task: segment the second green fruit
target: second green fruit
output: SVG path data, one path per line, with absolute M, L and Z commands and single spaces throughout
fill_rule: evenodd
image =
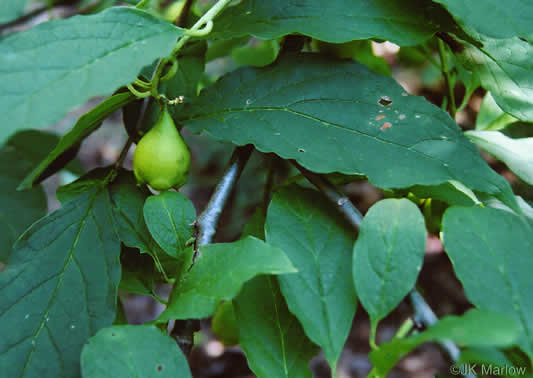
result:
M 190 153 L 188 147 L 179 133 L 170 115 L 166 106 L 165 106 L 160 115 L 159 119 L 151 130 L 142 137 L 138 144 L 134 154 L 133 163 L 134 173 L 138 183 L 150 185 L 154 189 L 160 191 L 181 187 L 186 181 L 190 163 Z

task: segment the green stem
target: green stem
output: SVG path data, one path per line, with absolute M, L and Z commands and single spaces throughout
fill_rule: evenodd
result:
M 446 86 L 448 91 L 448 96 L 449 110 L 451 115 L 454 120 L 457 112 L 454 94 L 453 82 L 452 82 L 450 73 L 446 58 L 446 52 L 444 43 L 441 39 L 437 39 L 439 51 L 439 54 L 441 62 L 441 68 L 445 81 Z
M 369 340 L 369 344 L 372 350 L 376 350 L 379 349 L 379 348 L 376 343 L 376 337 L 377 325 L 375 322 L 371 321 L 370 331 Z
M 408 317 L 402 324 L 396 333 L 394 337 L 395 338 L 405 338 L 407 335 L 412 329 L 414 325 L 414 323 L 412 319 Z
M 159 79 L 166 64 L 170 60 L 177 57 L 180 50 L 189 40 L 193 36 L 190 34 L 196 34 L 200 31 L 201 35 L 203 36 L 207 34 L 211 31 L 213 19 L 223 10 L 225 6 L 233 0 L 219 0 L 179 39 L 168 58 L 162 60 L 158 66 L 155 73 L 153 83 L 153 91 L 154 97 L 158 98 L 158 87 Z

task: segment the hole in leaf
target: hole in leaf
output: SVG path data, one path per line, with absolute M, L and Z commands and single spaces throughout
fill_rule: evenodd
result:
M 305 152 L 305 149 L 301 148 L 298 148 L 298 152 L 303 152 L 301 153 Z
M 156 370 L 159 372 L 163 371 L 163 366 L 162 364 L 159 364 L 156 366 Z
M 383 106 L 387 106 L 391 105 L 393 101 L 392 100 L 390 97 L 386 96 L 381 96 L 381 97 L 378 102 L 379 105 Z

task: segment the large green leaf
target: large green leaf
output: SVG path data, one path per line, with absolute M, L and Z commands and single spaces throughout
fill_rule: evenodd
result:
M 506 112 L 521 120 L 529 122 L 533 121 L 533 58 L 533 44 L 516 37 L 509 39 L 493 39 L 480 35 L 476 37 L 483 45 L 477 47 L 467 43 L 465 47 L 458 56 L 466 67 L 479 76 L 482 86 L 490 92 L 498 105 Z
M 147 226 L 151 234 L 163 250 L 168 254 L 172 256 L 177 256 L 185 250 L 189 239 L 193 236 L 194 230 L 193 226 L 196 219 L 196 211 L 191 201 L 181 193 L 167 191 L 155 196 L 148 197 L 144 205 L 144 218 Z
M 485 312 L 477 310 L 470 310 L 461 317 L 453 316 L 444 317 L 437 323 L 422 333 L 403 339 L 394 339 L 390 342 L 382 345 L 370 354 L 370 359 L 375 368 L 370 372 L 369 377 L 376 377 L 385 378 L 390 369 L 405 355 L 422 343 L 430 341 L 445 341 L 449 340 L 465 346 L 495 346 L 508 347 L 516 343 L 520 333 L 520 327 L 511 318 L 497 313 Z
M 478 32 L 494 38 L 524 37 L 533 40 L 533 3 L 529 0 L 510 0 L 503 2 L 499 0 L 478 0 L 474 1 L 454 0 L 432 0 L 435 2 L 442 4 L 453 16 L 459 25 L 474 29 Z
M 282 189 L 276 193 L 268 209 L 265 230 L 267 242 L 282 249 L 289 256 L 299 273 L 279 277 L 281 289 L 290 310 L 300 321 L 308 337 L 315 343 L 322 347 L 327 360 L 334 371 L 339 357 L 350 330 L 355 313 L 357 300 L 354 288 L 351 270 L 352 260 L 352 251 L 355 234 L 346 223 L 323 198 L 321 194 L 315 191 L 292 186 Z
M 214 313 L 219 302 L 223 300 L 230 300 L 237 295 L 244 283 L 254 277 L 261 274 L 278 274 L 291 273 L 296 271 L 291 262 L 282 251 L 254 237 L 250 236 L 237 242 L 205 245 L 201 247 L 202 254 L 181 281 L 174 289 L 169 300 L 169 305 L 157 320 L 163 322 L 173 319 L 205 318 Z
M 0 3 L 0 24 L 6 23 L 16 19 L 22 15 L 28 1 L 29 0 L 3 0 Z
M 530 298 L 533 287 L 533 277 L 530 269 L 533 264 L 533 231 L 531 225 L 523 218 L 509 212 L 490 208 L 468 207 L 451 207 L 445 212 L 442 224 L 442 233 L 445 249 L 451 260 L 456 274 L 463 286 L 469 300 L 479 308 L 507 313 L 521 324 L 520 346 L 531 356 L 533 356 L 533 303 Z
M 533 185 L 533 138 L 523 138 L 513 139 L 506 136 L 498 131 L 468 131 L 466 134 L 473 142 L 493 156 L 502 161 L 519 177 L 526 182 Z
M 83 349 L 81 357 L 81 368 L 84 378 L 101 378 L 154 377 L 168 377 L 191 378 L 191 373 L 185 357 L 175 341 L 156 327 L 148 325 L 137 326 L 129 325 L 123 325 L 103 329 L 90 339 Z
M 312 357 L 318 353 L 318 349 L 306 336 L 297 318 L 291 314 L 279 289 L 279 284 L 275 278 L 270 276 L 258 276 L 245 283 L 240 293 L 233 301 L 234 311 L 237 318 L 239 330 L 239 342 L 246 355 L 248 363 L 254 373 L 260 378 L 281 377 L 311 377 L 309 363 Z M 245 227 L 243 231 L 242 237 L 250 235 L 263 239 L 265 238 L 264 226 L 266 214 L 263 208 L 259 207 Z
M 410 201 L 406 199 L 388 199 L 380 201 L 373 205 L 365 216 L 361 225 L 359 236 L 354 246 L 353 269 L 353 277 L 358 298 L 370 317 L 372 330 L 374 335 L 378 322 L 390 313 L 408 293 L 414 286 L 423 263 L 426 240 L 426 232 L 424 218 L 417 207 Z
M 262 69 L 244 68 L 225 76 L 214 85 L 202 92 L 197 100 L 176 117 L 194 132 L 206 132 L 217 139 L 241 145 L 252 143 L 262 152 L 274 152 L 283 158 L 294 159 L 310 170 L 323 173 L 365 174 L 377 186 L 389 188 L 408 187 L 414 185 L 436 185 L 449 180 L 458 180 L 473 189 L 486 192 L 510 194 L 510 187 L 504 179 L 491 170 L 449 115 L 420 97 L 410 96 L 390 78 L 374 74 L 365 67 L 354 62 L 335 61 L 313 54 L 288 55 L 278 63 Z
M 48 154 L 43 156 L 39 164 L 28 174 L 20 185 L 19 189 L 26 189 L 30 188 L 37 182 L 43 179 L 44 176 L 54 173 L 69 161 L 64 158 L 73 159 L 76 154 L 82 141 L 101 125 L 102 121 L 115 111 L 135 99 L 135 96 L 129 92 L 115 94 L 79 118 L 73 128 L 58 141 Z M 69 154 L 69 150 L 75 153 Z
M 119 262 L 120 244 L 114 229 L 110 197 L 109 193 L 102 180 L 82 180 L 78 182 L 79 190 L 63 207 L 32 225 L 18 240 L 5 271 L 0 274 L 0 331 L 0 371 L 7 377 L 76 377 L 80 375 L 79 358 L 83 343 L 100 328 L 110 326 L 115 318 L 116 297 L 120 276 L 120 266 Z
M 21 192 L 16 190 L 17 186 L 24 176 L 32 167 L 32 162 L 27 160 L 25 155 L 11 146 L 5 146 L 0 149 L 0 262 L 6 262 L 11 253 L 13 244 L 23 231 L 35 221 L 46 214 L 47 208 L 47 202 L 45 194 L 41 186 L 35 187 L 29 191 Z
M 438 29 L 445 29 L 453 22 L 445 11 L 431 2 L 417 0 L 408 2 L 395 0 L 358 1 L 354 0 L 329 0 L 326 7 L 321 0 L 278 0 L 262 1 L 244 0 L 234 7 L 230 7 L 216 20 L 213 35 L 216 38 L 228 39 L 251 34 L 263 39 L 273 39 L 292 33 L 304 34 L 325 41 L 337 43 L 360 39 L 376 38 L 388 40 L 403 45 L 412 45 L 420 43 L 431 37 Z M 425 20 L 438 20 L 431 22 Z
M 50 21 L 24 32 L 14 34 L 0 41 L 0 79 L 3 88 L 0 94 L 0 112 L 3 116 L 3 125 L 0 140 L 20 128 L 34 128 L 51 124 L 59 119 L 73 107 L 81 104 L 92 96 L 109 94 L 119 87 L 134 80 L 142 67 L 153 62 L 156 58 L 165 56 L 171 51 L 176 40 L 182 34 L 182 30 L 169 23 L 160 20 L 143 11 L 125 7 L 114 7 L 100 13 L 89 16 L 78 16 L 67 19 Z
M 268 276 L 259 276 L 246 283 L 240 293 L 233 302 L 239 330 L 239 342 L 246 355 L 248 363 L 254 374 L 261 378 L 281 377 L 288 378 L 295 378 L 312 377 L 309 365 L 311 358 L 318 353 L 318 348 L 307 338 L 297 318 L 291 314 L 280 291 L 278 283 L 274 277 Z

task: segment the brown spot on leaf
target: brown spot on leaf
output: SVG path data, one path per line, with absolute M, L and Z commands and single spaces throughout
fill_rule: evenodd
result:
M 393 125 L 389 122 L 385 122 L 381 127 L 380 130 L 384 131 L 385 130 L 391 127 Z

